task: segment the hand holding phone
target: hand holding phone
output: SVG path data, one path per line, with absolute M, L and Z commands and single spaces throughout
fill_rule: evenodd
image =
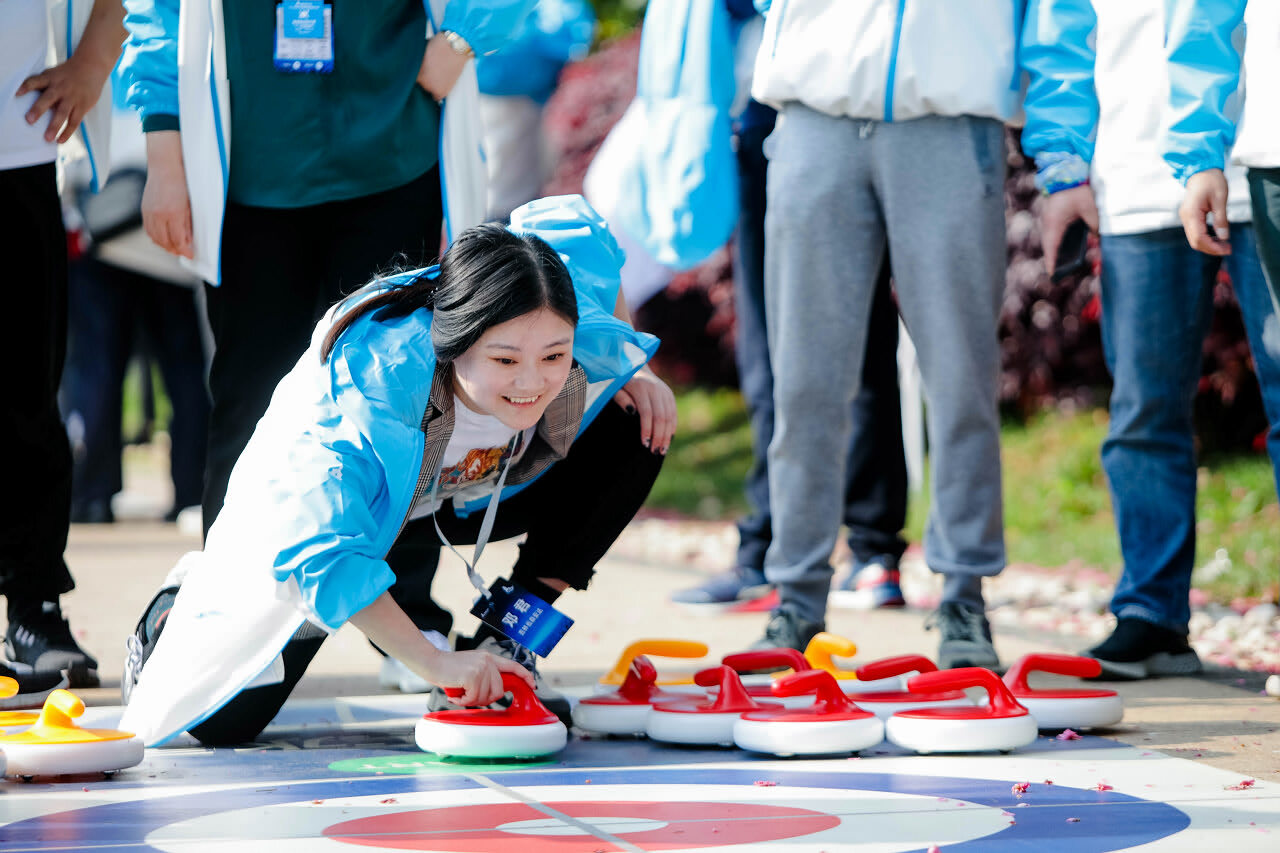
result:
M 1088 243 L 1089 227 L 1083 219 L 1076 219 L 1067 228 L 1063 235 L 1057 254 L 1057 263 L 1051 276 L 1051 280 L 1056 283 L 1069 276 L 1084 272 L 1088 269 Z

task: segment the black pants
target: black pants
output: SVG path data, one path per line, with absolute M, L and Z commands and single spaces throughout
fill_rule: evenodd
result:
M 527 488 L 499 505 L 491 540 L 527 535 L 510 577 L 523 586 L 537 588 L 536 578 L 558 578 L 576 589 L 586 589 L 596 565 L 645 501 L 665 458 L 651 452 L 640 443 L 639 419 L 610 402 L 574 443 L 568 455 Z M 308 624 L 290 642 L 284 651 L 285 679 L 279 684 L 245 690 L 191 732 L 207 745 L 227 745 L 253 740 L 280 710 L 323 642 L 324 635 Z M 391 594 L 419 628 L 449 631 L 453 617 L 432 601 L 430 593 L 442 546 L 430 516 L 407 524 L 386 560 L 397 576 Z M 441 529 L 452 544 L 474 545 L 482 521 L 483 511 L 460 519 L 447 502 L 438 513 Z
M 69 345 L 61 398 L 68 422 L 78 420 L 82 428 L 75 456 L 72 486 L 73 505 L 93 501 L 107 501 L 122 488 L 122 390 L 130 359 L 141 351 L 159 367 L 172 408 L 170 466 L 175 510 L 200 503 L 207 443 L 209 404 L 205 380 L 206 358 L 201 337 L 201 327 L 195 290 L 86 257 L 70 265 Z M 151 383 L 149 372 L 142 381 Z
M 2 510 L 0 514 L 0 592 L 8 597 L 11 612 L 16 601 L 54 600 L 75 587 L 63 558 L 69 526 L 72 457 L 57 401 L 67 342 L 67 246 L 53 162 L 45 165 L 0 171 L 0 257 L 4 258 L 3 293 L 8 359 L 0 405 L 0 444 L 6 455 Z
M 402 187 L 364 197 L 295 209 L 274 209 L 228 204 L 223 223 L 220 286 L 206 288 L 215 351 L 210 369 L 209 388 L 212 400 L 203 501 L 203 521 L 206 534 L 221 509 L 232 469 L 265 411 L 276 386 L 307 347 L 316 324 L 331 305 L 384 271 L 426 265 L 439 254 L 442 218 L 438 167 Z

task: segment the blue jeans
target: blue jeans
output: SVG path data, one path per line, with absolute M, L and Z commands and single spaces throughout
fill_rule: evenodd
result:
M 1195 553 L 1196 466 L 1193 407 L 1201 371 L 1202 344 L 1212 316 L 1212 290 L 1221 263 L 1225 263 L 1239 301 L 1269 422 L 1267 447 L 1274 466 L 1280 465 L 1280 352 L 1264 349 L 1264 329 L 1268 323 L 1275 338 L 1277 319 L 1257 255 L 1253 229 L 1247 225 L 1231 225 L 1232 254 L 1223 260 L 1191 250 L 1180 227 L 1141 234 L 1102 236 L 1102 332 L 1106 362 L 1115 382 L 1110 401 L 1110 429 L 1102 448 L 1102 461 L 1110 486 L 1124 565 L 1109 608 L 1119 618 L 1135 618 L 1184 634 L 1190 617 L 1189 596 Z

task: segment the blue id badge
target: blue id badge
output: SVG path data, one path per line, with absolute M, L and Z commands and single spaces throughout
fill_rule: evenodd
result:
M 294 73 L 328 73 L 333 70 L 334 62 L 332 15 L 332 6 L 324 0 L 280 0 L 276 6 L 276 26 L 273 62 L 276 70 Z
M 510 581 L 499 578 L 490 587 L 489 594 L 480 598 L 471 610 L 472 614 L 510 639 L 524 646 L 540 657 L 548 655 L 574 622 L 540 598 Z

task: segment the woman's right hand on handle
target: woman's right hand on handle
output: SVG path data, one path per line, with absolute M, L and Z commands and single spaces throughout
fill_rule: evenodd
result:
M 147 166 L 148 172 L 141 205 L 144 228 L 149 237 L 161 248 L 173 254 L 188 258 L 194 258 L 192 216 L 182 156 L 180 131 L 165 130 L 146 133 Z
M 435 663 L 430 680 L 442 687 L 463 689 L 462 696 L 452 698 L 458 704 L 465 706 L 485 706 L 501 698 L 505 693 L 502 683 L 502 672 L 514 673 L 524 679 L 532 691 L 535 685 L 532 674 L 518 662 L 480 651 L 443 652 Z

